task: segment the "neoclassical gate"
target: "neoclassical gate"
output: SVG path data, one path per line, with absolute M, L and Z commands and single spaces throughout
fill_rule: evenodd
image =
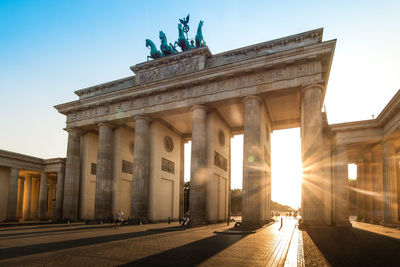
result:
M 131 68 L 135 75 L 122 79 L 76 91 L 79 100 L 55 106 L 57 110 L 67 117 L 68 144 L 65 177 L 63 219 L 109 219 L 113 209 L 123 210 L 128 218 L 155 221 L 161 221 L 171 217 L 175 219 L 183 215 L 183 145 L 188 139 L 192 141 L 190 212 L 193 225 L 227 220 L 229 212 L 230 172 L 230 137 L 236 134 L 244 134 L 243 161 L 243 225 L 260 225 L 270 219 L 271 181 L 270 133 L 274 130 L 301 127 L 303 174 L 302 197 L 303 219 L 305 225 L 349 225 L 346 185 L 347 181 L 347 162 L 336 153 L 334 137 L 323 130 L 327 127 L 326 114 L 321 111 L 328 81 L 336 40 L 322 41 L 322 28 L 213 55 L 206 46 L 135 65 Z

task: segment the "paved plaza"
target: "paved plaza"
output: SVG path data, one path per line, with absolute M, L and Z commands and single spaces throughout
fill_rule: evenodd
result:
M 176 223 L 163 223 L 138 226 L 122 226 L 118 228 L 110 224 L 96 225 L 86 225 L 81 223 L 67 224 L 32 224 L 13 226 L 3 224 L 0 228 L 0 266 L 118 266 L 122 265 L 133 266 L 328 266 L 395 266 L 400 260 L 400 230 L 370 224 L 353 222 L 353 228 L 317 227 L 305 230 L 299 230 L 295 219 L 284 217 L 282 227 L 279 220 L 269 226 L 259 229 L 254 233 L 233 233 L 229 230 L 233 225 L 217 224 L 193 228 L 183 229 Z
M 177 231 L 178 223 L 169 225 L 165 223 L 139 226 L 123 226 L 116 229 L 111 225 L 58 224 L 6 227 L 0 228 L 0 266 L 14 266 L 18 265 L 29 266 L 113 266 L 117 265 L 150 266 L 192 266 L 196 265 L 215 266 L 278 266 L 283 264 L 295 226 L 296 220 L 285 219 L 282 229 L 280 223 L 275 223 L 252 234 L 227 234 L 223 232 L 231 227 L 224 224 L 218 224 Z

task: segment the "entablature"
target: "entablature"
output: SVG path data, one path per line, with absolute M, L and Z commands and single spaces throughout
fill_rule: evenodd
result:
M 150 114 L 177 108 L 182 108 L 200 102 L 219 101 L 233 97 L 242 97 L 248 94 L 271 92 L 276 90 L 299 87 L 314 83 L 320 83 L 325 84 L 330 66 L 322 65 L 330 60 L 335 46 L 335 40 L 322 43 L 317 43 L 301 49 L 288 50 L 278 54 L 256 58 L 234 64 L 222 66 L 187 74 L 182 76 L 158 81 L 119 91 L 80 100 L 56 106 L 59 111 L 67 116 L 67 127 L 76 127 L 98 122 L 98 120 L 112 120 L 130 117 L 134 115 L 143 113 Z

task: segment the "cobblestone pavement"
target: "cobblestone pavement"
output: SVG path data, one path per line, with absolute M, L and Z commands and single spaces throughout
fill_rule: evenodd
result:
M 181 230 L 180 231 L 177 223 L 169 225 L 165 223 L 139 226 L 122 226 L 117 229 L 111 225 L 58 224 L 0 227 L 0 266 L 112 266 L 119 265 L 144 266 L 278 266 L 284 263 L 290 241 L 296 221 L 292 219 L 284 219 L 283 227 L 281 228 L 280 222 L 261 229 L 253 234 L 216 234 L 230 228 L 224 224 L 220 224 Z

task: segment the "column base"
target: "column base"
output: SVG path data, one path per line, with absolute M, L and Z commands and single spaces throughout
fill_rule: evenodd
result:
M 340 222 L 342 223 L 337 223 L 333 226 L 338 227 L 350 227 L 351 229 L 352 225 L 350 222 Z
M 148 224 L 152 222 L 149 219 L 145 218 L 129 218 L 128 220 L 128 224 L 137 225 Z
M 400 227 L 400 223 L 384 223 L 384 222 L 381 224 L 379 224 L 385 227 L 395 228 Z
M 197 227 L 204 226 L 208 224 L 208 222 L 199 220 L 190 220 L 189 218 L 189 221 L 187 225 L 190 227 Z

